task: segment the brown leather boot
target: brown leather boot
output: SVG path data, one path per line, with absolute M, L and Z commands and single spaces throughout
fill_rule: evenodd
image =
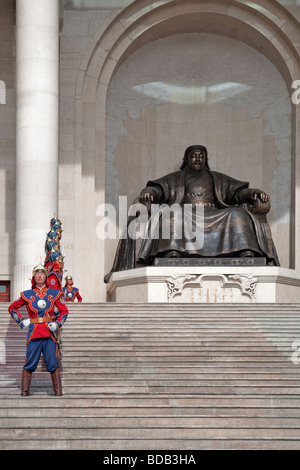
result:
M 60 369 L 58 366 L 58 368 L 51 372 L 50 371 L 53 387 L 55 396 L 62 396 L 62 387 L 61 380 Z
M 32 371 L 27 370 L 23 368 L 22 375 L 21 392 L 21 396 L 28 396 L 29 394 L 29 390 L 31 382 L 32 376 Z

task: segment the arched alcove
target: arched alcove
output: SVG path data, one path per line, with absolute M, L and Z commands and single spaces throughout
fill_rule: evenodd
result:
M 290 248 L 289 244 L 291 200 L 291 101 L 285 82 L 275 67 L 260 53 L 239 41 L 222 36 L 208 33 L 183 33 L 154 41 L 143 46 L 124 61 L 110 82 L 107 96 L 106 111 L 106 201 L 118 208 L 118 195 L 127 196 L 130 204 L 150 179 L 155 179 L 178 169 L 186 147 L 195 143 L 204 144 L 208 149 L 210 168 L 226 173 L 240 180 L 250 182 L 250 187 L 262 188 L 271 196 L 272 206 L 269 218 L 282 266 L 289 267 Z
M 230 1 L 201 2 L 179 0 L 175 2 L 159 2 L 147 7 L 143 2 L 137 1 L 117 14 L 112 15 L 98 32 L 94 34 L 83 58 L 78 76 L 75 94 L 76 113 L 75 138 L 76 160 L 80 166 L 82 175 L 93 183 L 88 190 L 93 202 L 92 209 L 95 213 L 98 205 L 105 202 L 106 118 L 107 93 L 109 85 L 120 67 L 136 52 L 151 42 L 171 35 L 194 33 L 206 34 L 210 33 L 239 41 L 256 50 L 275 66 L 285 82 L 287 92 L 291 94 L 291 83 L 300 76 L 299 59 L 295 46 L 299 41 L 299 28 L 294 19 L 281 7 L 271 2 L 256 2 Z M 291 172 L 293 179 L 291 183 L 290 236 L 290 268 L 297 264 L 296 258 L 298 239 L 298 230 L 296 222 L 297 204 L 297 183 L 300 179 L 298 165 L 299 143 L 297 136 L 298 109 L 294 107 L 292 111 L 291 134 Z M 96 240 L 93 253 L 96 253 L 97 265 L 97 278 L 100 283 L 113 255 L 108 253 L 106 240 Z M 79 183 L 76 190 L 78 197 L 87 190 Z M 91 213 L 84 214 L 82 223 L 89 224 Z M 88 132 L 91 138 L 88 142 L 85 137 Z M 102 256 L 105 251 L 107 258 L 106 263 Z M 94 120 L 91 128 L 91 115 Z M 97 216 L 95 222 L 94 228 L 97 223 Z

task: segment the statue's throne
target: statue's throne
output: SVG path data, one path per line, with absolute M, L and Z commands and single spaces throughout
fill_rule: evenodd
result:
M 267 215 L 269 212 L 271 207 L 271 203 L 269 201 L 265 202 L 263 202 L 259 199 L 255 199 L 252 204 L 246 204 L 246 207 L 248 211 L 258 218 L 261 222 L 264 228 L 267 238 L 269 251 L 272 252 L 276 253 L 276 251 L 272 237 L 272 236 L 269 224 L 267 220 Z M 279 261 L 278 264 L 279 266 Z
M 267 223 L 267 215 L 270 210 L 271 206 L 270 202 L 263 202 L 259 199 L 255 199 L 252 204 L 248 203 L 249 204 L 245 204 L 245 206 L 249 212 L 250 212 L 259 218 L 263 223 Z
M 250 212 L 253 216 L 258 218 L 262 224 L 264 228 L 265 232 L 267 236 L 269 251 L 271 252 L 275 252 L 275 249 L 270 228 L 267 219 L 267 215 L 269 212 L 272 204 L 268 201 L 264 202 L 259 199 L 255 199 L 252 203 L 243 203 L 238 206 L 242 207 Z M 141 239 L 137 237 L 135 244 L 135 259 L 138 259 L 138 255 L 141 245 Z M 151 206 L 148 206 L 148 212 L 150 217 L 151 210 Z M 138 203 L 138 197 L 135 202 Z M 139 266 L 138 262 L 135 266 Z M 160 265 L 162 262 L 160 260 Z
M 293 270 L 279 267 L 279 264 L 275 266 L 266 266 L 265 258 L 217 258 L 207 259 L 200 257 L 196 258 L 155 258 L 152 266 L 135 265 L 136 269 L 121 270 L 122 265 L 109 282 L 107 290 L 110 301 L 121 302 L 137 302 L 188 303 L 192 302 L 199 303 L 233 303 L 256 302 L 260 303 L 269 302 L 297 302 L 299 298 L 300 275 Z M 270 252 L 276 253 L 267 219 L 271 204 L 257 199 L 251 204 L 242 204 L 255 218 L 259 219 L 267 236 Z M 136 254 L 142 240 L 136 239 Z M 120 243 L 119 250 L 123 250 L 124 245 Z M 133 239 L 130 246 L 134 247 Z

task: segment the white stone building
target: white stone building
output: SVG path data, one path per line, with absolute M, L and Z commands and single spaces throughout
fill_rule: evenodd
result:
M 300 0 L 258 0 L 251 2 L 243 0 L 63 0 L 0 0 L 0 291 L 10 287 L 11 300 L 27 287 L 32 267 L 44 256 L 44 240 L 54 213 L 62 220 L 65 267 L 73 277 L 85 301 L 106 301 L 107 295 L 103 277 L 112 265 L 117 239 L 102 239 L 99 227 L 102 204 L 111 203 L 119 214 L 119 196 L 126 196 L 129 205 L 149 180 L 178 169 L 186 147 L 197 142 L 208 147 L 210 168 L 250 182 L 251 187 L 263 188 L 271 197 L 272 205 L 268 218 L 282 267 L 300 272 L 300 90 Z

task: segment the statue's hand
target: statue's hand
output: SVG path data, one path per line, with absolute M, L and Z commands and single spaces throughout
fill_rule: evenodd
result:
M 149 205 L 155 201 L 155 192 L 151 189 L 153 188 L 146 188 L 146 189 L 142 191 L 139 197 L 139 202 L 146 205 Z
M 258 189 L 256 189 L 253 194 L 253 197 L 254 201 L 258 199 L 263 202 L 265 203 L 270 201 L 270 196 L 268 195 L 264 192 Z

